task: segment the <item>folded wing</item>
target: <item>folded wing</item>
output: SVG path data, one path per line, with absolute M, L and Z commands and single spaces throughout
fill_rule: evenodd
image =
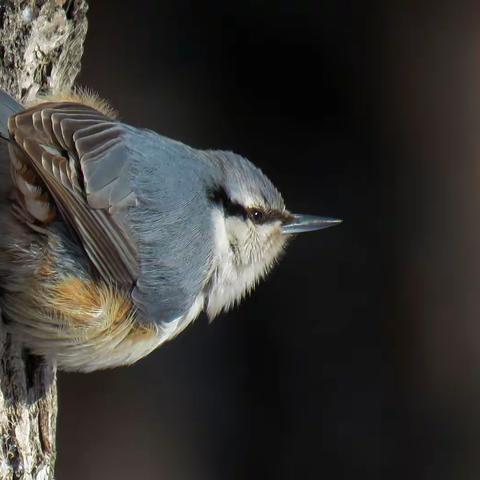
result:
M 55 206 L 79 240 L 98 273 L 104 280 L 125 288 L 133 288 L 138 276 L 138 253 L 135 245 L 117 214 L 136 204 L 137 198 L 132 190 L 127 166 L 128 150 L 124 140 L 127 126 L 105 116 L 93 108 L 77 103 L 49 103 L 41 104 L 10 117 L 9 126 L 13 153 L 17 160 L 17 170 L 25 177 L 37 175 L 53 200 Z M 24 187 L 25 192 L 41 188 L 31 179 L 32 188 Z

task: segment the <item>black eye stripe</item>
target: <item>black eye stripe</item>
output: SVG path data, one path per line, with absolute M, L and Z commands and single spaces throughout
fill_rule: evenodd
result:
M 243 206 L 235 202 L 232 202 L 222 187 L 219 187 L 213 191 L 211 191 L 210 196 L 211 201 L 222 206 L 226 216 L 235 216 L 245 219 L 249 218 L 254 224 L 263 224 L 276 221 L 285 221 L 285 213 L 275 210 L 265 210 L 259 207 L 244 208 Z
M 231 201 L 223 188 L 219 187 L 215 191 L 211 192 L 210 197 L 214 203 L 222 205 L 224 210 L 225 214 L 229 216 L 240 216 L 246 219 L 247 215 L 247 211 L 240 204 Z

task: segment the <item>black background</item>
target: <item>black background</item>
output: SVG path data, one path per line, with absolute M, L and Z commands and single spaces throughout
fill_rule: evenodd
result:
M 209 324 L 203 315 L 178 338 L 131 367 L 85 375 L 59 375 L 58 479 L 157 479 L 190 480 L 261 479 L 478 479 L 479 401 L 480 372 L 477 286 L 480 270 L 476 253 L 480 232 L 477 219 L 478 143 L 476 132 L 480 118 L 480 30 L 474 8 L 466 2 L 354 2 L 334 0 L 240 2 L 159 0 L 126 2 L 100 0 L 93 2 L 80 82 L 111 101 L 125 122 L 149 128 L 196 147 L 230 149 L 250 158 L 274 181 L 291 210 L 344 218 L 342 226 L 296 239 L 273 274 L 238 308 Z

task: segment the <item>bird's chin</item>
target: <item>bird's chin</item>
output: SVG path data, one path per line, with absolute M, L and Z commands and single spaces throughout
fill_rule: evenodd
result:
M 265 277 L 278 262 L 283 253 L 286 242 L 282 241 L 277 243 L 276 248 L 269 250 L 270 254 L 261 261 L 252 262 L 247 264 L 234 265 L 230 265 L 230 268 L 224 265 L 217 269 L 212 282 L 207 296 L 206 307 L 206 313 L 211 320 L 223 311 L 228 311 L 240 302 L 257 286 L 261 279 Z

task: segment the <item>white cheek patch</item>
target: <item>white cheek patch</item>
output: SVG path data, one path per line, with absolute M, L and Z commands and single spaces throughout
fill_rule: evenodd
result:
M 241 219 L 233 218 L 224 219 L 223 213 L 216 209 L 213 214 L 213 218 L 215 245 L 211 287 L 207 295 L 207 313 L 211 319 L 222 311 L 230 308 L 248 293 L 269 270 L 281 251 L 284 244 L 284 238 L 278 225 L 264 225 L 250 226 Z
M 234 265 L 240 265 L 244 259 L 246 253 L 244 247 L 248 240 L 248 229 L 244 221 L 236 218 L 229 218 L 223 221 L 225 234 L 228 242 L 228 246 L 229 250 L 228 255 Z
M 225 223 L 223 215 L 221 211 L 217 209 L 214 209 L 212 215 L 214 234 L 215 241 L 216 247 L 220 252 L 225 252 L 229 245 L 228 235 L 225 227 Z
M 223 214 L 218 210 L 214 210 L 213 213 L 214 239 L 214 263 L 217 263 L 216 267 L 222 266 L 227 269 L 234 265 L 234 251 L 240 247 L 236 242 L 238 237 L 233 236 L 232 232 L 228 233 L 227 230 Z M 232 230 L 234 231 L 240 227 L 238 226 Z

